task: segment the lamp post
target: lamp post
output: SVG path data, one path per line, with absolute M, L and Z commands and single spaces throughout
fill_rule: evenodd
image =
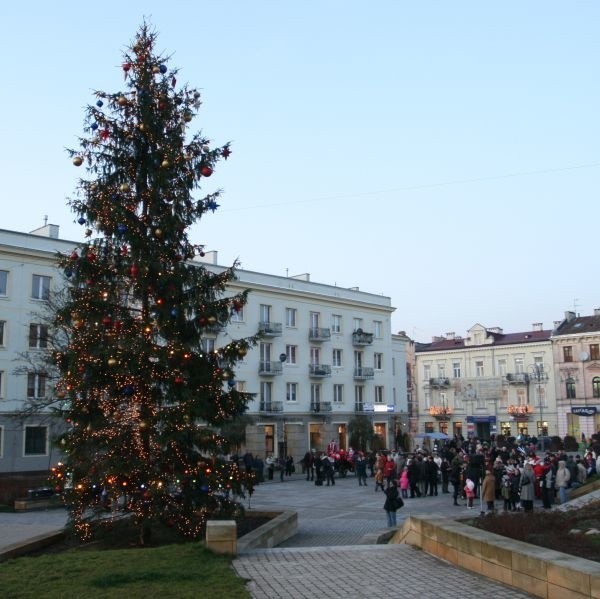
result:
M 540 412 L 540 425 L 538 428 L 538 436 L 541 432 L 541 436 L 547 436 L 547 431 L 544 431 L 543 411 L 545 396 L 543 398 L 541 392 L 543 384 L 544 386 L 548 380 L 548 375 L 544 364 L 540 363 L 535 363 L 529 367 L 530 373 L 529 381 L 537 385 L 537 391 L 538 405 Z

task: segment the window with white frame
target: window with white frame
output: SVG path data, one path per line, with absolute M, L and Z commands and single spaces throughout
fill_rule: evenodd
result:
M 313 329 L 318 329 L 320 326 L 320 312 L 316 312 L 312 311 L 314 312 L 310 312 L 309 319 L 310 317 L 310 328 Z
M 483 377 L 484 375 L 484 364 L 483 360 L 476 360 L 475 365 L 476 377 Z
M 376 338 L 382 338 L 383 334 L 382 333 L 383 328 L 382 323 L 381 321 L 373 321 L 374 331 L 373 331 L 375 339 Z
M 215 351 L 215 339 L 213 338 L 202 338 L 201 341 L 201 346 L 204 352 L 207 353 L 211 353 Z
M 29 324 L 29 348 L 36 349 L 47 348 L 48 344 L 48 326 L 40 324 Z
M 519 406 L 523 406 L 527 405 L 527 401 L 526 396 L 525 389 L 520 388 L 516 390 L 517 398 L 517 403 Z
M 0 320 L 0 347 L 6 346 L 5 345 L 5 339 L 6 321 Z
M 506 376 L 507 372 L 507 370 L 506 359 L 498 359 L 497 363 L 498 375 L 501 376 Z
M 270 323 L 271 321 L 271 306 L 269 305 L 261 304 L 259 313 L 260 317 L 260 322 L 265 323 Z
M 46 426 L 26 425 L 24 433 L 24 449 L 23 454 L 25 457 L 32 456 L 43 456 L 48 454 L 48 427 Z
M 445 378 L 445 364 L 443 363 L 438 363 L 437 367 L 438 369 L 438 377 L 441 378 Z
M 453 362 L 453 376 L 456 380 L 457 379 L 461 378 L 461 363 L 459 362 Z
M 28 373 L 27 380 L 27 398 L 42 398 L 46 397 L 46 387 L 47 375 L 44 373 Z
M 360 385 L 355 385 L 354 389 L 355 401 L 355 410 L 359 411 L 363 411 L 364 405 L 363 401 L 364 399 L 364 386 Z
M 538 384 L 535 390 L 535 401 L 536 401 L 535 405 L 538 407 L 547 407 L 546 401 L 546 397 L 545 388 Z
M 377 370 L 382 370 L 383 368 L 383 353 L 376 352 L 375 354 L 374 352 L 374 369 Z
M 523 373 L 524 371 L 524 358 L 522 357 L 516 357 L 514 361 L 515 369 L 515 373 Z
M 454 408 L 460 410 L 463 408 L 462 399 L 462 394 L 460 393 L 455 393 L 454 396 Z
M 342 350 L 336 348 L 332 350 L 332 366 L 335 367 L 342 367 Z
M 380 404 L 384 403 L 384 387 L 382 386 L 375 386 L 374 389 L 374 402 Z
M 272 382 L 261 381 L 260 386 L 260 411 L 268 411 L 271 409 L 272 393 Z
M 243 322 L 244 320 L 244 306 L 240 306 L 236 309 L 237 308 L 232 308 L 231 313 L 231 322 L 235 323 L 236 322 Z
M 506 408 L 508 405 L 508 395 L 509 397 L 508 389 L 503 389 L 501 395 L 500 402 L 500 406 Z
M 8 271 L 4 270 L 0 270 L 0 296 L 7 296 L 8 288 Z
M 431 406 L 431 394 L 429 391 L 425 391 L 424 396 L 424 409 L 428 410 Z
M 47 276 L 37 275 L 32 275 L 32 288 L 31 295 L 32 299 L 45 300 L 49 299 L 51 277 Z
M 340 315 L 334 314 L 332 315 L 331 328 L 332 332 L 338 334 L 342 332 L 342 316 Z
M 322 385 L 318 383 L 312 383 L 311 386 L 310 393 L 311 401 L 311 405 L 313 406 L 320 403 L 321 399 L 321 393 Z
M 428 383 L 431 377 L 431 366 L 427 364 L 426 363 L 423 367 L 423 377 L 425 382 Z
M 363 319 L 361 318 L 354 318 L 353 321 L 353 330 L 356 331 L 359 329 L 361 329 L 362 331 L 363 323 Z
M 297 308 L 286 307 L 285 312 L 285 327 L 293 328 L 297 326 Z
M 286 363 L 291 365 L 295 365 L 297 362 L 297 346 L 295 345 L 286 345 Z
M 310 350 L 310 364 L 315 365 L 316 365 L 320 364 L 320 348 L 315 347 L 311 347 Z
M 287 383 L 286 384 L 286 401 L 291 402 L 296 402 L 297 400 L 297 394 L 298 384 L 294 382 L 289 382 Z
M 341 384 L 334 384 L 333 387 L 333 402 L 338 404 L 343 403 L 344 398 L 343 395 L 343 390 L 344 386 Z

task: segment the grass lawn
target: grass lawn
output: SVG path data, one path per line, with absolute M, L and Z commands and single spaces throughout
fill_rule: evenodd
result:
M 245 581 L 237 577 L 231 566 L 231 557 L 214 554 L 197 543 L 184 543 L 147 548 L 104 550 L 71 550 L 57 554 L 49 554 L 36 557 L 21 557 L 0 564 L 0 592 L 3 598 L 59 598 L 63 599 L 85 597 L 122 598 L 152 597 L 195 598 L 210 597 L 214 599 L 243 599 L 251 597 L 245 588 Z

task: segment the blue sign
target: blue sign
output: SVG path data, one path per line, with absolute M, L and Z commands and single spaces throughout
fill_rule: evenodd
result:
M 597 408 L 595 407 L 580 406 L 580 407 L 571 407 L 571 413 L 576 415 L 583 416 L 594 416 L 597 412 Z

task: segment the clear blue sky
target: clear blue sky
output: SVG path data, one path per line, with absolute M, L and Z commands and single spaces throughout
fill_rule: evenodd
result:
M 83 132 L 84 105 L 92 102 L 92 89 L 115 92 L 123 88 L 121 53 L 145 16 L 159 33 L 158 44 L 181 70 L 179 79 L 203 90 L 203 107 L 193 125 L 217 143 L 232 142 L 233 156 L 221 164 L 203 191 L 226 190 L 219 210 L 194 228 L 193 240 L 219 252 L 221 264 L 240 258 L 243 268 L 282 275 L 309 272 L 312 280 L 391 296 L 394 307 L 393 331 L 403 330 L 420 342 L 450 330 L 463 335 L 473 323 L 503 327 L 506 332 L 529 330 L 534 321 L 549 327 L 570 308 L 589 315 L 600 303 L 598 268 L 598 187 L 600 172 L 599 1 L 506 0 L 502 2 L 460 1 L 283 1 L 163 2 L 99 2 L 5 2 L 0 9 L 3 102 L 0 114 L 3 212 L 0 227 L 27 232 L 43 224 L 44 215 L 61 227 L 61 237 L 81 241 L 84 234 L 66 205 L 79 175 L 65 152 Z

